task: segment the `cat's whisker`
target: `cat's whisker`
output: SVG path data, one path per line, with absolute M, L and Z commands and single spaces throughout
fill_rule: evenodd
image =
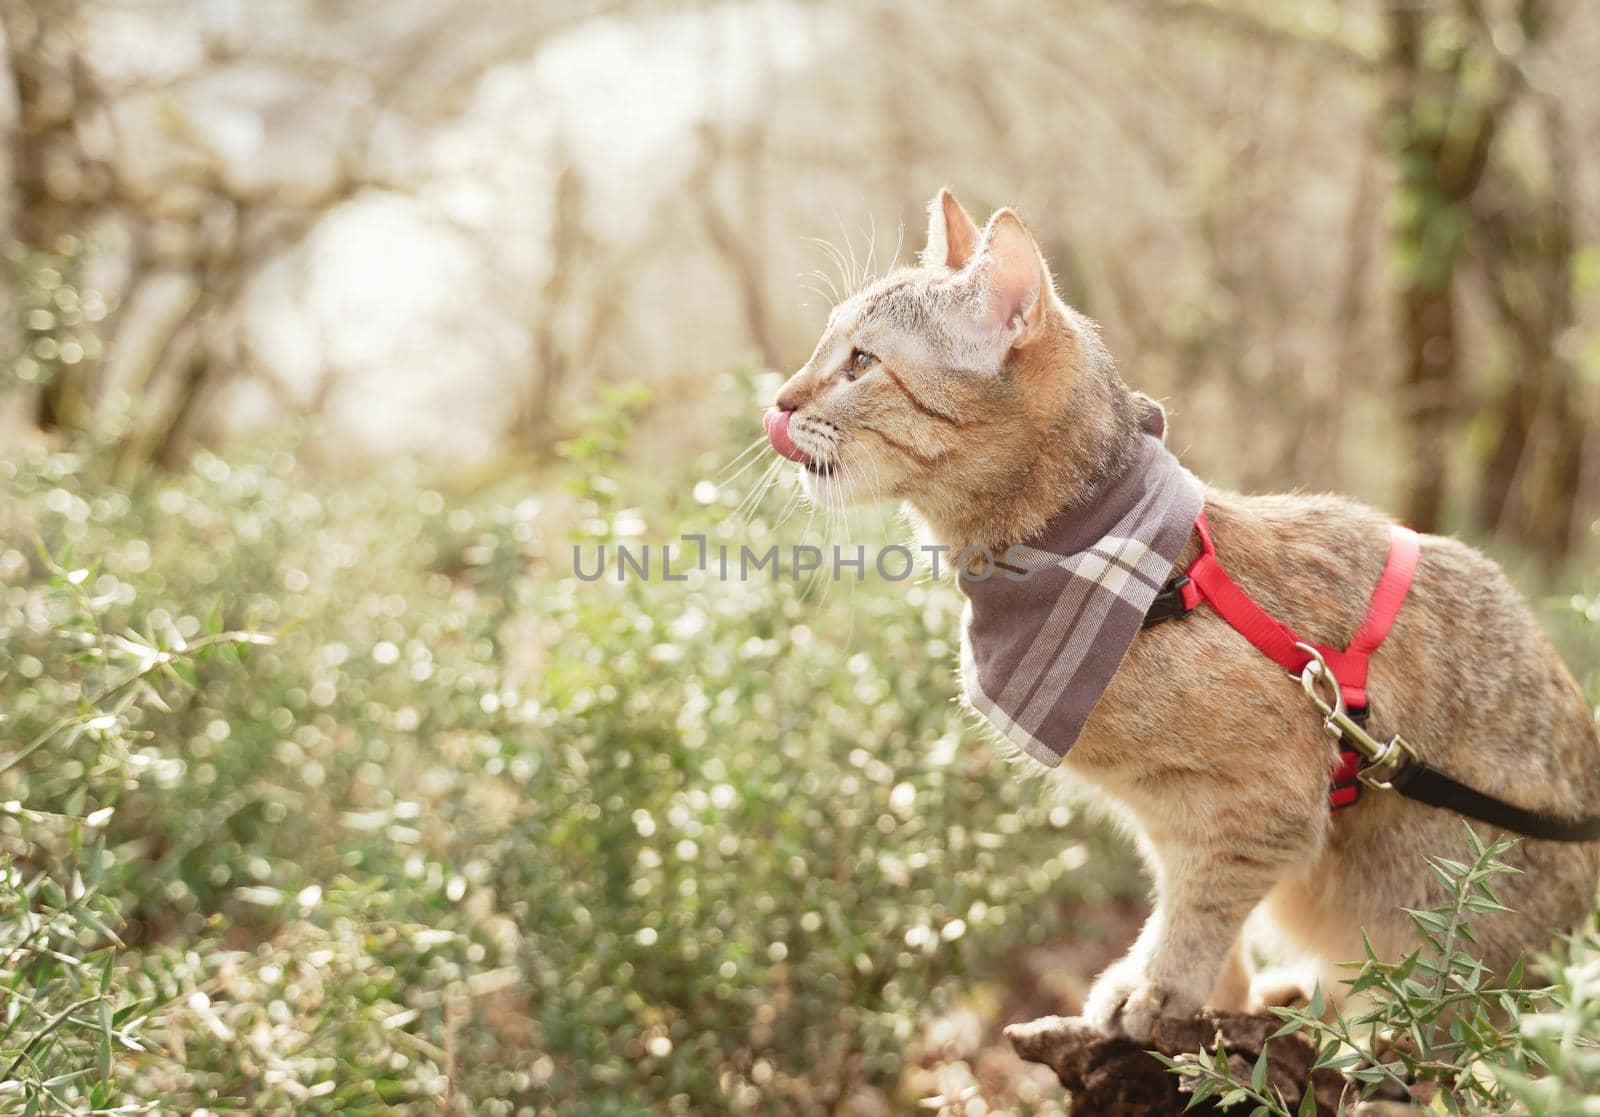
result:
M 773 526 L 774 533 L 782 528 L 792 516 L 794 512 L 804 501 L 803 491 L 797 484 L 792 490 L 781 514 Z
M 853 456 L 850 470 L 851 482 L 850 491 L 857 496 L 853 508 L 856 518 L 852 537 L 860 548 L 859 554 L 863 561 L 863 568 L 860 572 L 852 571 L 851 584 L 851 619 L 846 640 L 847 646 L 853 633 L 855 596 L 860 583 L 865 581 L 874 561 L 870 548 L 877 543 L 865 526 L 868 515 L 865 502 L 867 498 L 866 472 L 858 454 Z
M 842 483 L 836 487 L 839 513 L 839 538 L 837 542 L 848 547 L 855 543 L 859 534 L 859 502 L 847 499 L 846 494 L 856 492 L 857 477 L 847 454 L 841 452 L 834 456 L 834 470 Z
M 854 291 L 859 290 L 862 285 L 856 249 L 854 241 L 847 229 L 842 218 L 835 216 L 848 253 L 849 268 L 846 274 L 847 284 L 847 289 Z
M 859 453 L 853 453 L 851 462 L 853 479 L 851 486 L 854 492 L 859 485 L 859 495 L 855 505 L 858 510 L 858 529 L 864 537 L 868 531 L 861 525 L 867 517 L 867 506 L 877 506 L 878 487 L 867 476 L 867 465 L 877 471 L 877 463 Z M 878 527 L 883 525 L 882 509 L 878 509 Z M 869 540 L 875 543 L 883 537 L 881 533 Z M 851 443 L 852 449 L 862 443 Z
M 779 459 L 776 464 L 776 468 L 772 469 L 767 476 L 756 503 L 750 510 L 751 518 L 755 515 L 771 494 L 772 490 L 790 470 L 790 463 L 784 459 Z
M 759 460 L 758 451 L 768 440 L 764 434 L 755 439 L 735 456 L 714 475 L 713 480 L 719 484 L 728 484 L 746 471 L 754 462 Z M 737 472 L 729 473 L 738 467 Z
M 875 220 L 875 215 L 868 213 L 868 226 L 864 233 L 867 243 L 867 257 L 864 270 L 864 282 L 869 283 L 876 279 L 877 243 Z
M 752 468 L 763 460 L 759 455 L 750 459 L 731 476 L 717 481 L 718 487 L 729 487 Z
M 837 568 L 831 562 L 837 555 L 837 549 L 843 539 L 847 538 L 849 529 L 848 512 L 842 490 L 849 477 L 842 470 L 842 464 L 836 457 L 833 461 L 835 482 L 829 486 L 830 502 L 835 518 L 829 534 L 830 549 L 825 552 L 822 575 L 824 582 L 822 600 L 826 600 L 837 580 Z
M 861 286 L 865 286 L 871 283 L 875 277 L 875 269 L 876 253 L 874 217 L 869 213 L 867 226 L 861 231 L 866 247 L 865 257 L 863 261 L 860 282 Z
M 750 489 L 746 493 L 745 499 L 741 501 L 739 507 L 743 508 L 752 496 L 760 492 L 763 486 L 782 465 L 784 459 L 776 456 L 768 460 Z M 758 462 L 762 460 L 758 458 Z
M 838 255 L 842 287 L 846 292 L 854 290 L 851 276 L 850 255 L 847 251 L 849 247 L 843 219 L 841 215 L 836 212 L 834 216 L 835 223 L 839 230 L 840 236 L 840 242 L 830 244 Z
M 827 524 L 830 515 L 827 498 L 818 499 L 814 490 L 809 499 L 810 511 L 801 540 L 802 544 L 809 545 L 811 528 L 816 519 L 816 514 L 820 505 L 823 515 L 823 522 L 819 529 L 821 536 L 819 546 L 826 543 L 828 532 Z M 809 599 L 817 584 L 817 572 L 813 571 L 800 595 L 802 601 Z
M 836 455 L 830 457 L 831 475 L 827 484 L 827 498 L 829 517 L 827 524 L 828 530 L 828 543 L 837 544 L 847 526 L 844 521 L 845 509 L 841 490 L 848 481 L 843 466 Z
M 728 465 L 724 469 L 739 461 L 759 448 L 765 439 L 765 434 L 754 437 L 744 448 L 743 446 L 729 461 Z M 761 410 L 765 411 L 765 407 Z
M 808 507 L 808 515 L 800 537 L 801 544 L 809 540 L 812 526 L 815 520 L 818 502 L 815 498 L 805 493 L 804 487 L 801 485 L 801 494 L 805 496 Z
M 851 645 L 853 635 L 855 615 L 854 605 L 859 582 L 864 575 L 858 575 L 858 572 L 852 572 L 850 587 L 850 607 L 848 611 L 848 620 L 844 643 L 844 647 L 848 649 Z M 837 458 L 838 466 L 844 470 L 848 486 L 854 493 L 856 482 L 855 471 L 851 469 L 846 453 L 841 452 Z
M 830 260 L 839 273 L 839 285 L 846 290 L 851 290 L 847 260 L 842 251 L 834 244 L 822 238 L 814 237 L 806 238 L 819 246 L 826 252 Z M 835 302 L 842 301 L 841 297 L 836 297 Z M 830 287 L 839 288 L 830 282 Z
M 819 548 L 825 557 L 819 569 L 813 572 L 806 591 L 808 596 L 819 581 L 823 583 L 817 597 L 819 604 L 825 601 L 830 588 L 827 583 L 826 566 L 827 549 L 831 542 L 837 538 L 836 523 L 838 512 L 838 502 L 837 485 L 833 480 L 822 482 L 822 502 L 823 519 L 820 531 Z
M 832 302 L 836 303 L 841 300 L 838 290 L 831 277 L 819 268 L 805 273 L 799 278 L 806 280 L 814 279 L 826 285 L 828 291 L 824 291 L 817 287 L 807 284 L 807 289 L 812 291 L 820 297 L 826 298 L 831 296 Z
M 850 537 L 848 542 L 855 543 L 865 546 L 864 537 L 867 533 L 862 529 L 861 520 L 865 514 L 862 500 L 859 496 L 848 509 L 853 521 L 849 526 Z M 847 466 L 846 471 L 850 491 L 855 494 L 859 486 L 864 486 L 864 479 L 859 468 L 859 463 L 855 463 L 855 468 Z
M 735 510 L 734 515 L 748 525 L 764 499 L 774 480 L 784 465 L 784 458 L 775 458 L 767 467 L 744 499 Z

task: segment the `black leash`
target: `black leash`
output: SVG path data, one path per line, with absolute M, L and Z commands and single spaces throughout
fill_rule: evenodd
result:
M 1326 730 L 1351 747 L 1365 760 L 1355 777 L 1368 787 L 1395 791 L 1404 797 L 1534 839 L 1569 842 L 1600 841 L 1600 814 L 1570 820 L 1520 807 L 1466 785 L 1429 765 L 1398 734 L 1385 744 L 1365 732 L 1366 709 L 1346 710 L 1340 689 L 1321 654 L 1307 644 L 1299 646 L 1314 657 L 1301 674 L 1302 686 L 1323 716 Z M 1145 628 L 1187 615 L 1180 588 L 1189 579 L 1184 574 L 1164 585 L 1141 624 Z M 1317 693 L 1319 683 L 1329 686 L 1334 699 L 1332 705 Z
M 1521 808 L 1479 791 L 1448 776 L 1420 760 L 1404 763 L 1388 781 L 1392 788 L 1406 798 L 1435 807 L 1451 810 L 1467 817 L 1532 838 L 1551 841 L 1580 842 L 1600 840 L 1600 815 L 1568 820 Z

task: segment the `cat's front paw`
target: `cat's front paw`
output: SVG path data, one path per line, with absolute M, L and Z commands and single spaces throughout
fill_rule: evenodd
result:
M 1108 1035 L 1125 1037 L 1140 1043 L 1149 1041 L 1159 1019 L 1163 1017 L 1188 1017 L 1200 1009 L 1199 1001 L 1153 983 L 1139 969 L 1118 964 L 1105 972 L 1096 982 L 1085 1004 L 1083 1016 L 1091 1025 Z

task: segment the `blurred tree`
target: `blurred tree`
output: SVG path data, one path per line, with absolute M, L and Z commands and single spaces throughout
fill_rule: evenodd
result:
M 1389 9 L 1390 48 L 1385 57 L 1391 83 L 1387 134 L 1400 176 L 1396 240 L 1414 457 L 1408 514 L 1419 527 L 1438 527 L 1442 518 L 1450 447 L 1464 422 L 1485 428 L 1477 461 L 1476 519 L 1482 531 L 1521 539 L 1551 566 L 1571 553 L 1584 519 L 1580 448 L 1595 417 L 1585 405 L 1570 348 L 1563 343 L 1575 320 L 1572 271 L 1577 244 L 1574 227 L 1572 141 L 1560 101 L 1531 79 L 1525 62 L 1552 31 L 1551 4 L 1536 0 L 1498 6 L 1465 0 L 1453 6 L 1392 5 Z M 1487 296 L 1496 335 L 1492 349 L 1474 355 L 1489 387 L 1473 392 L 1463 380 L 1460 310 L 1469 270 Z M 1524 105 L 1531 109 L 1519 144 L 1506 139 Z
M 1598 423 L 1593 390 L 1585 390 L 1575 354 L 1578 240 L 1575 196 L 1578 180 L 1572 154 L 1579 146 L 1560 100 L 1527 85 L 1542 167 L 1516 167 L 1490 181 L 1472 200 L 1472 248 L 1481 265 L 1481 284 L 1505 340 L 1497 382 L 1480 414 L 1491 432 L 1482 462 L 1478 516 L 1481 527 L 1499 537 L 1524 539 L 1549 564 L 1564 557 L 1579 543 L 1593 494 L 1584 492 L 1583 449 Z M 1539 35 L 1542 23 L 1536 14 L 1524 33 L 1531 39 Z
M 529 285 L 502 258 L 494 228 L 476 230 L 491 241 L 483 246 L 485 265 L 497 278 L 497 286 L 526 286 L 530 295 L 514 314 L 525 336 L 526 368 L 513 385 L 519 393 L 508 435 L 514 447 L 544 461 L 558 450 L 563 432 L 560 420 L 577 381 L 598 384 L 608 369 L 607 351 L 616 335 L 642 265 L 675 225 L 653 215 L 644 221 L 645 231 L 635 238 L 617 242 L 597 236 L 588 213 L 591 187 L 573 156 L 569 140 L 557 140 L 551 162 L 557 169 L 543 250 L 543 283 Z
M 15 109 L 8 146 L 11 192 L 6 209 L 16 236 L 25 249 L 48 251 L 72 250 L 72 234 L 86 226 L 85 213 L 103 199 L 111 185 L 111 170 L 84 150 L 75 133 L 79 116 L 96 108 L 96 96 L 77 58 L 74 43 L 80 12 L 79 0 L 41 0 L 34 4 L 0 5 L 0 31 L 4 37 L 14 89 Z M 82 419 L 84 385 L 93 372 L 93 362 L 83 362 L 75 368 L 60 369 L 40 389 L 37 402 L 38 419 L 46 428 Z
M 1526 539 L 1547 561 L 1562 558 L 1576 542 L 1583 525 L 1581 452 L 1588 428 L 1596 422 L 1568 341 L 1576 319 L 1574 265 L 1577 253 L 1571 196 L 1571 139 L 1558 105 L 1549 103 L 1540 111 L 1550 163 L 1549 183 L 1542 188 L 1510 174 L 1475 199 L 1475 248 L 1482 261 L 1482 283 L 1505 338 L 1505 366 L 1482 414 L 1487 425 L 1498 425 L 1482 463 L 1479 517 L 1480 526 L 1496 535 Z
M 1295 49 L 1377 82 L 1382 91 L 1380 133 L 1393 178 L 1388 231 L 1407 470 L 1401 513 L 1422 530 L 1443 530 L 1456 495 L 1484 532 L 1523 539 L 1549 564 L 1569 556 L 1588 518 L 1582 449 L 1600 418 L 1578 375 L 1569 337 L 1575 323 L 1573 264 L 1577 251 L 1574 138 L 1561 98 L 1539 83 L 1532 66 L 1560 23 L 1548 0 L 1470 0 L 1433 4 L 1384 0 L 1376 28 L 1346 16 L 1332 35 L 1249 3 L 1171 0 L 1164 13 L 1205 20 L 1235 36 Z M 1479 291 L 1489 308 L 1488 335 L 1469 337 L 1466 302 Z M 1341 298 L 1340 320 L 1349 324 L 1362 301 L 1352 285 Z M 1357 282 L 1363 266 L 1356 240 L 1349 276 Z M 1467 483 L 1453 483 L 1454 466 L 1472 466 Z M 1365 185 L 1357 188 L 1357 215 L 1364 206 Z
M 580 0 L 535 9 L 506 0 L 337 5 L 291 0 L 272 18 L 252 6 L 181 0 L 42 0 L 0 8 L 25 128 L 10 127 L 20 236 L 32 248 L 103 246 L 118 267 L 90 269 L 115 307 L 103 362 L 86 356 L 35 399 L 43 423 L 86 424 L 110 389 L 123 389 L 139 410 L 123 446 L 127 461 L 175 457 L 206 432 L 207 399 L 247 377 L 271 389 L 285 409 L 316 409 L 327 396 L 292 388 L 293 357 L 241 343 L 240 309 L 331 210 L 375 192 L 406 192 L 405 211 L 462 237 L 472 281 L 441 294 L 425 325 L 484 369 L 510 368 L 501 425 L 518 445 L 547 451 L 571 406 L 609 377 L 683 376 L 688 398 L 704 390 L 703 370 L 753 351 L 771 368 L 790 367 L 816 328 L 786 300 L 815 258 L 814 237 L 867 241 L 838 249 L 846 287 L 890 260 L 895 219 L 914 229 L 925 194 L 947 180 L 975 207 L 1021 203 L 1069 298 L 1100 318 L 1130 379 L 1182 402 L 1196 467 L 1243 488 L 1316 483 L 1389 502 L 1424 528 L 1463 518 L 1557 558 L 1571 547 L 1596 499 L 1597 405 L 1576 368 L 1592 310 L 1574 303 L 1574 257 L 1593 236 L 1595 191 L 1577 180 L 1577 153 L 1600 136 L 1600 102 L 1583 94 L 1584 67 L 1600 18 L 1567 0 L 1457 0 L 1283 7 L 1264 0 L 1152 0 L 1130 5 L 969 6 L 944 2 L 920 13 L 824 4 L 676 8 Z M 160 61 L 115 42 L 129 18 L 190 40 Z M 263 175 L 249 144 L 276 150 L 293 137 L 299 163 L 328 167 L 303 181 Z M 318 350 L 303 357 L 352 381 L 371 368 Z M 279 91 L 259 104 L 237 94 L 243 79 Z M 637 114 L 624 78 L 650 75 Z M 178 152 L 153 170 L 141 146 Z M 334 329 L 298 349 L 341 343 Z
M 563 327 L 563 315 L 569 306 L 580 260 L 595 248 L 584 218 L 585 195 L 583 178 L 561 145 L 557 146 L 559 166 L 551 208 L 548 269 L 539 304 L 532 313 L 529 329 L 531 366 L 526 394 L 517 423 L 517 438 L 534 448 L 553 446 L 555 402 L 567 382 L 576 355 Z
M 409 0 L 375 9 L 311 8 L 263 29 L 260 14 L 172 0 L 156 5 L 117 5 L 156 34 L 193 37 L 192 58 L 145 67 L 130 46 L 108 66 L 91 34 L 109 12 L 74 0 L 0 4 L 0 17 L 18 109 L 10 136 L 15 236 L 26 252 L 84 252 L 90 242 L 113 247 L 113 300 L 142 308 L 135 320 L 110 323 L 116 357 L 58 367 L 37 392 L 36 413 L 42 428 L 86 429 L 110 388 L 128 391 L 136 408 L 120 439 L 123 462 L 176 461 L 193 444 L 201 416 L 228 376 L 244 370 L 265 373 L 244 354 L 238 316 L 247 290 L 264 268 L 303 239 L 333 208 L 370 190 L 411 191 L 419 185 L 405 153 L 422 135 L 464 111 L 482 73 L 505 61 L 528 57 L 551 33 L 593 13 L 601 4 L 579 0 L 533 12 L 507 0 L 459 0 L 445 5 Z M 276 163 L 258 150 L 241 162 L 223 124 L 204 114 L 213 102 L 230 97 L 267 144 L 278 144 Z
M 1404 385 L 1412 456 L 1405 516 L 1421 530 L 1439 530 L 1443 525 L 1452 435 L 1463 413 L 1457 283 L 1458 267 L 1470 217 L 1467 202 L 1484 179 L 1494 141 L 1508 110 L 1514 86 L 1487 43 L 1481 17 L 1472 19 L 1472 3 L 1451 8 L 1393 4 L 1387 10 L 1389 39 L 1383 62 L 1389 84 L 1385 136 L 1399 176 L 1394 225 Z
M 778 338 L 766 286 L 764 201 L 768 185 L 762 169 L 764 120 L 757 119 L 727 129 L 706 121 L 699 130 L 700 157 L 690 179 L 690 193 L 708 241 L 734 283 L 746 334 L 765 368 L 783 368 L 786 354 Z M 737 199 L 737 208 L 724 205 L 717 188 L 719 172 L 725 170 L 732 183 L 732 192 Z

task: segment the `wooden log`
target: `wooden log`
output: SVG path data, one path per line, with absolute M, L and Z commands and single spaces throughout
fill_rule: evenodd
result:
M 1079 1018 L 1045 1017 L 1005 1029 L 1019 1057 L 1051 1067 L 1068 1093 L 1073 1113 L 1106 1117 L 1174 1117 L 1185 1112 L 1194 1083 L 1167 1070 L 1150 1052 L 1155 1050 L 1174 1059 L 1222 1046 L 1236 1080 L 1247 1084 L 1259 1053 L 1282 1022 L 1273 1016 L 1203 1013 L 1191 1019 L 1162 1019 L 1148 1044 L 1106 1036 Z M 1292 1112 L 1297 1109 L 1308 1087 L 1315 1092 L 1319 1114 L 1337 1114 L 1341 1100 L 1352 1107 L 1360 1094 L 1340 1073 L 1326 1068 L 1312 1072 L 1317 1052 L 1303 1037 L 1290 1035 L 1271 1040 L 1267 1083 L 1281 1094 Z M 1186 1112 L 1207 1114 L 1222 1112 L 1208 1101 Z

